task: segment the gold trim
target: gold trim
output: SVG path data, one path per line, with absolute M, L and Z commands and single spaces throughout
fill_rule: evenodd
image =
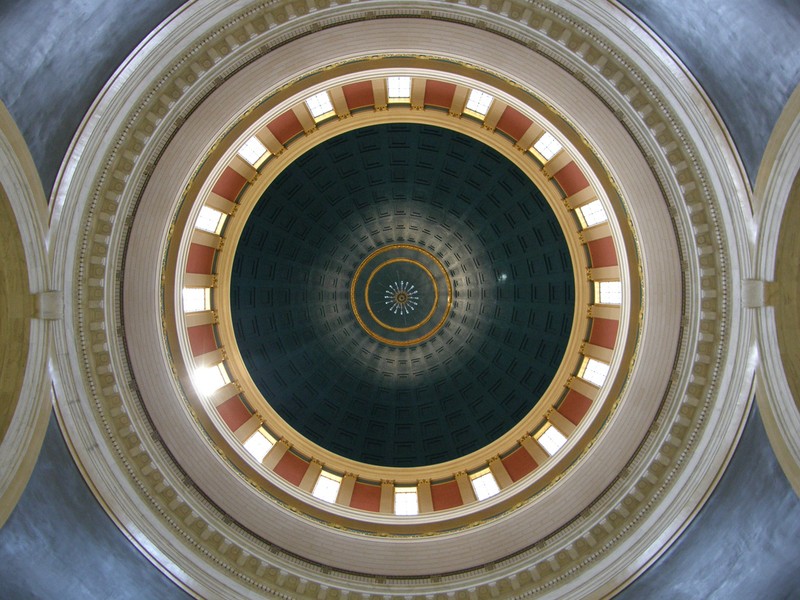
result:
M 451 309 L 452 301 L 452 285 L 448 273 L 442 264 L 433 254 L 422 248 L 408 244 L 392 244 L 372 252 L 362 261 L 354 274 L 350 289 L 350 298 L 351 308 L 358 323 L 370 337 L 386 344 L 398 347 L 407 347 L 423 342 L 437 333 L 445 323 Z M 363 320 L 356 307 L 356 284 L 365 266 L 376 256 L 395 249 L 403 249 L 419 252 L 433 260 L 444 276 L 447 286 L 447 300 L 444 314 L 438 324 L 430 332 L 414 340 L 402 341 L 392 340 L 379 335 L 372 331 Z M 364 292 L 364 298 L 367 309 L 371 317 L 380 325 L 386 329 L 400 333 L 413 331 L 425 325 L 433 316 L 437 309 L 439 298 L 438 286 L 435 278 L 429 269 L 417 261 L 406 258 L 395 258 L 382 263 L 372 271 L 367 281 Z M 385 266 L 398 262 L 407 262 L 419 266 L 431 279 L 434 289 L 434 300 L 432 308 L 426 317 L 421 322 L 414 326 L 406 328 L 397 328 L 384 324 L 372 311 L 368 297 L 369 288 L 373 278 L 377 272 Z
M 364 293 L 366 306 L 369 313 L 377 323 L 386 329 L 397 332 L 408 332 L 416 330 L 428 322 L 432 317 L 436 309 L 438 302 L 438 286 L 434 277 L 430 270 L 417 261 L 405 258 L 396 258 L 384 262 L 379 265 L 373 270 L 368 279 Z M 416 265 L 428 275 L 434 287 L 434 301 L 433 306 L 426 317 L 419 323 L 411 327 L 399 328 L 390 326 L 382 322 L 374 313 L 371 307 L 368 297 L 370 286 L 375 275 L 382 269 L 387 266 L 399 262 L 405 262 Z M 356 307 L 353 307 L 354 312 L 357 312 Z M 356 284 L 355 278 L 352 285 Z

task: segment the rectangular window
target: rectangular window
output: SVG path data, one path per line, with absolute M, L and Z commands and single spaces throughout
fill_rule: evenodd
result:
M 312 491 L 312 495 L 320 499 L 331 503 L 335 503 L 341 483 L 341 478 L 326 471 L 322 471 L 319 476 Z
M 472 89 L 464 110 L 469 114 L 482 118 L 487 114 L 494 98 L 490 95 L 480 91 Z
M 203 206 L 201 209 L 196 222 L 195 227 L 204 231 L 215 234 L 219 234 L 221 230 L 227 215 L 217 210 L 207 206 Z
M 334 109 L 327 91 L 323 91 L 309 98 L 305 102 L 310 112 L 315 121 L 319 121 L 333 115 L 334 113 Z
M 395 487 L 394 506 L 395 515 L 416 515 L 419 513 L 417 489 L 414 487 Z
M 473 489 L 478 500 L 484 500 L 499 493 L 500 489 L 493 475 L 489 469 L 487 469 L 470 476 Z
M 255 136 L 253 136 L 239 149 L 238 154 L 246 161 L 253 166 L 255 166 L 260 162 L 262 158 L 269 154 L 265 145 Z
M 230 379 L 222 362 L 214 366 L 195 369 L 194 376 L 195 386 L 198 392 L 207 396 L 229 383 Z
M 621 281 L 601 281 L 595 283 L 596 302 L 602 304 L 619 305 L 621 302 Z
M 537 440 L 549 455 L 554 455 L 566 442 L 566 437 L 557 429 L 551 424 L 547 424 L 538 434 Z
M 544 160 L 546 162 L 552 159 L 562 149 L 562 145 L 550 133 L 546 132 L 534 143 L 533 148 Z
M 591 202 L 576 209 L 576 213 L 581 224 L 584 228 L 593 226 L 603 222 L 607 221 L 607 215 L 599 199 Z
M 582 371 L 579 376 L 587 381 L 601 387 L 607 376 L 609 369 L 609 365 L 595 359 L 586 357 L 584 361 Z
M 263 429 L 259 429 L 245 441 L 244 446 L 247 451 L 260 463 L 275 444 L 268 438 L 266 433 Z
M 203 311 L 210 310 L 210 288 L 183 288 L 183 305 L 185 313 L 201 312 Z
M 410 102 L 411 90 L 411 77 L 388 77 L 387 82 L 388 102 Z

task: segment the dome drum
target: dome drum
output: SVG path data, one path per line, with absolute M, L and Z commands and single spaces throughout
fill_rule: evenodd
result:
M 523 421 L 519 416 L 515 418 L 521 422 L 512 428 L 511 432 L 488 448 L 481 451 L 474 458 L 451 460 L 431 468 L 385 469 L 385 468 L 375 468 L 365 463 L 363 458 L 354 463 L 342 462 L 340 457 L 317 445 L 309 445 L 304 436 L 298 434 L 293 429 L 279 425 L 283 420 L 269 403 L 264 405 L 256 386 L 252 385 L 246 371 L 243 374 L 237 365 L 240 364 L 240 359 L 226 361 L 226 370 L 237 383 L 236 389 L 230 383 L 222 388 L 227 391 L 220 396 L 215 392 L 215 403 L 226 424 L 237 438 L 254 434 L 253 424 L 258 423 L 250 418 L 251 414 L 259 414 L 258 420 L 263 420 L 266 428 L 262 433 L 274 442 L 284 437 L 292 450 L 287 451 L 284 444 L 275 445 L 269 455 L 263 459 L 264 464 L 270 464 L 288 479 L 310 491 L 313 486 L 309 480 L 315 472 L 317 477 L 323 472 L 312 467 L 317 461 L 340 478 L 348 473 L 359 473 L 359 480 L 376 485 L 381 481 L 395 481 L 404 485 L 415 485 L 419 490 L 421 511 L 433 510 L 435 506 L 450 506 L 452 503 L 443 503 L 437 500 L 445 488 L 442 487 L 448 481 L 455 482 L 454 473 L 465 471 L 476 473 L 492 464 L 491 470 L 503 489 L 524 477 L 540 465 L 550 461 L 550 453 L 540 445 L 538 437 L 550 427 L 554 427 L 552 433 L 558 432 L 569 435 L 576 430 L 583 417 L 595 404 L 592 412 L 596 415 L 604 413 L 599 409 L 602 403 L 593 402 L 598 398 L 597 383 L 591 383 L 578 374 L 590 359 L 603 365 L 611 362 L 619 328 L 619 297 L 612 298 L 609 305 L 598 302 L 590 308 L 597 313 L 592 320 L 586 310 L 580 307 L 588 304 L 596 289 L 602 279 L 602 285 L 613 285 L 614 280 L 619 280 L 620 272 L 613 243 L 609 246 L 605 243 L 611 240 L 608 222 L 602 219 L 599 224 L 579 223 L 576 217 L 568 213 L 593 202 L 596 204 L 597 193 L 591 193 L 587 177 L 577 168 L 566 151 L 557 152 L 552 160 L 545 159 L 533 145 L 538 136 L 541 139 L 544 129 L 524 114 L 532 114 L 530 107 L 519 104 L 517 109 L 507 105 L 500 111 L 501 116 L 497 119 L 498 127 L 503 126 L 507 131 L 499 131 L 493 135 L 476 116 L 465 120 L 453 120 L 453 111 L 446 113 L 435 111 L 435 107 L 408 112 L 408 103 L 405 108 L 402 105 L 391 105 L 388 111 L 360 112 L 350 115 L 345 119 L 331 120 L 329 118 L 318 124 L 319 130 L 309 128 L 309 132 L 297 138 L 295 129 L 282 131 L 281 127 L 290 120 L 284 116 L 267 118 L 267 125 L 261 125 L 255 138 L 266 141 L 270 133 L 287 141 L 288 145 L 274 153 L 266 148 L 270 145 L 266 143 L 260 149 L 262 156 L 253 156 L 253 167 L 243 161 L 240 155 L 236 155 L 228 167 L 223 170 L 217 181 L 205 185 L 211 192 L 205 202 L 216 202 L 218 207 L 222 195 L 227 201 L 245 203 L 243 208 L 237 208 L 231 221 L 225 221 L 224 237 L 226 238 L 220 258 L 223 262 L 222 275 L 213 275 L 222 281 L 223 297 L 228 294 L 225 272 L 229 267 L 234 269 L 234 274 L 242 270 L 261 269 L 263 246 L 253 254 L 253 259 L 239 266 L 233 264 L 231 252 L 225 253 L 232 243 L 234 248 L 242 244 L 240 235 L 250 239 L 254 234 L 250 230 L 243 230 L 241 224 L 252 220 L 253 201 L 275 189 L 272 195 L 282 199 L 286 194 L 294 194 L 303 185 L 301 181 L 308 181 L 312 171 L 320 182 L 325 185 L 325 175 L 320 175 L 326 164 L 333 164 L 334 168 L 342 168 L 334 162 L 328 163 L 336 155 L 332 150 L 328 155 L 321 151 L 328 158 L 309 163 L 307 148 L 332 147 L 341 156 L 351 163 L 360 159 L 345 153 L 341 133 L 338 137 L 331 137 L 331 125 L 335 131 L 352 131 L 361 136 L 361 146 L 369 147 L 364 136 L 381 122 L 409 121 L 435 124 L 437 127 L 455 128 L 482 140 L 483 143 L 489 142 L 519 165 L 525 165 L 525 175 L 515 175 L 514 177 L 529 178 L 548 191 L 549 198 L 546 202 L 543 197 L 538 202 L 545 202 L 536 210 L 552 211 L 559 219 L 560 225 L 556 225 L 554 231 L 565 230 L 570 256 L 567 264 L 577 261 L 578 267 L 568 276 L 570 287 L 573 281 L 580 291 L 568 316 L 578 318 L 572 326 L 571 359 L 557 360 L 561 362 L 560 374 L 554 377 L 547 393 L 548 401 L 539 403 L 537 409 Z M 235 356 L 242 346 L 241 330 L 236 330 L 236 334 L 229 329 L 220 335 L 220 341 L 227 357 Z M 193 233 L 186 278 L 189 286 L 201 274 L 192 272 L 199 263 L 192 262 L 192 252 L 197 252 L 197 232 Z M 308 204 L 298 207 L 297 215 L 290 217 L 283 208 L 280 218 L 297 224 L 304 214 L 323 215 Z M 295 182 L 287 178 L 286 165 L 275 172 L 275 163 L 285 165 L 303 164 L 301 179 Z M 279 287 L 274 287 L 271 291 L 256 291 L 255 288 L 247 292 L 249 299 L 270 298 L 270 302 L 276 301 L 276 296 L 272 295 L 281 293 Z M 357 271 L 358 260 L 365 260 L 366 252 L 357 260 L 352 260 L 349 265 L 343 264 L 338 269 L 343 284 L 349 272 Z M 545 285 L 541 293 L 544 303 L 551 303 L 548 310 L 552 310 L 553 276 L 549 285 L 547 276 L 541 280 Z M 422 85 L 424 90 L 439 85 L 438 75 L 428 74 L 426 78 L 416 78 L 414 85 Z M 568 464 L 581 452 L 579 447 L 560 452 L 561 464 Z M 457 504 L 468 504 L 474 500 L 469 484 L 466 489 L 462 486 Z M 334 249 L 328 249 L 321 242 L 314 242 L 314 247 L 320 249 L 321 256 L 337 256 L 342 253 Z M 528 493 L 534 492 L 545 484 L 545 482 L 537 482 L 535 477 L 528 477 Z M 270 203 L 262 199 L 258 205 L 263 213 L 278 214 L 278 208 L 270 208 Z M 191 319 L 187 324 L 190 336 L 199 328 L 195 314 L 186 315 Z M 280 242 L 281 248 L 291 253 L 292 261 L 297 262 L 298 250 L 290 248 L 291 243 Z M 312 291 L 290 302 L 293 307 L 309 301 L 308 298 L 315 295 Z M 474 310 L 470 301 L 463 302 L 472 292 L 463 292 L 461 304 L 467 311 Z M 226 330 L 227 307 L 220 312 L 220 325 L 223 332 Z M 207 274 L 204 277 L 212 276 L 212 262 L 205 262 L 200 269 Z M 409 135 L 406 130 L 407 126 L 397 125 L 395 128 L 400 127 L 396 134 L 405 140 Z M 365 76 L 364 82 L 374 89 L 377 87 L 376 79 Z M 492 279 L 499 280 L 510 275 L 499 271 L 491 274 Z M 301 103 L 287 112 L 293 115 L 306 109 Z M 283 267 L 278 262 L 269 267 L 269 273 L 276 273 Z M 513 308 L 515 314 L 524 307 L 510 297 L 508 301 L 517 307 Z M 518 270 L 520 267 L 527 270 L 533 268 L 531 261 L 511 268 Z M 349 310 L 347 306 L 341 306 L 330 314 L 343 314 Z M 207 337 L 213 335 L 211 323 L 203 325 Z M 235 305 L 245 290 L 238 291 L 231 297 Z M 428 223 L 435 223 L 436 217 L 434 213 L 421 220 Z M 518 143 L 530 144 L 531 152 L 523 152 Z M 266 229 L 258 234 L 260 240 L 275 239 L 272 232 L 270 238 L 265 237 Z M 330 97 L 337 97 L 337 91 L 345 88 L 330 87 Z M 433 481 L 430 493 L 426 485 L 419 487 L 419 482 Z M 380 511 L 380 501 L 363 506 L 372 506 L 374 511 Z M 466 284 L 470 277 L 454 280 L 458 289 L 458 284 Z M 434 141 L 423 142 L 416 154 L 424 153 L 424 143 L 442 143 Z M 467 249 L 471 244 L 480 246 L 479 237 L 466 244 Z M 590 262 L 583 261 L 594 259 L 595 263 L 603 266 L 589 268 Z M 283 334 L 283 341 L 272 341 L 283 347 L 288 338 Z M 251 122 L 255 121 L 257 112 L 252 112 L 247 116 Z M 330 217 L 318 216 L 315 218 L 328 224 Z M 454 310 L 458 312 L 458 292 L 454 298 Z M 189 343 L 196 362 L 199 352 Z M 547 261 L 540 268 L 550 271 L 552 267 Z M 266 365 L 257 368 L 258 373 L 270 370 Z M 298 315 L 292 318 L 291 322 L 309 318 Z M 370 422 L 372 431 L 378 426 L 373 418 Z M 585 280 L 585 273 L 600 281 Z M 340 239 L 338 234 L 330 232 L 325 235 Z M 252 315 L 263 313 L 265 304 Z M 309 272 L 316 272 L 318 267 L 308 266 Z M 245 392 L 241 399 L 238 396 L 239 387 Z M 503 244 L 500 238 L 495 244 L 502 249 Z M 391 511 L 392 502 L 382 504 Z M 583 331 L 591 331 L 585 338 L 575 336 L 582 336 Z M 336 501 L 351 502 L 347 496 Z M 437 132 L 429 127 L 427 136 Z M 339 193 L 344 197 L 349 193 L 345 189 Z M 520 138 L 515 142 L 509 131 Z M 536 241 L 523 242 L 523 248 Z M 235 345 L 231 338 L 238 337 L 239 341 Z M 332 356 L 339 351 L 339 348 L 330 351 Z M 409 59 L 402 60 L 405 64 L 413 64 Z M 513 111 L 511 119 L 505 117 L 510 111 Z M 583 233 L 576 234 L 577 229 L 583 227 Z M 518 298 L 519 291 L 514 291 L 513 298 Z M 394 461 L 397 459 L 398 451 L 393 452 Z M 358 81 L 346 85 L 359 86 Z M 553 178 L 548 180 L 547 168 Z M 452 269 L 456 265 L 452 262 L 448 263 Z M 348 76 L 348 81 L 353 81 L 353 75 Z M 298 230 L 309 231 L 308 226 Z M 514 235 L 504 234 L 510 240 Z M 178 320 L 184 316 L 178 311 Z M 298 398 L 293 392 L 289 398 Z M 380 193 L 372 190 L 373 197 Z M 500 457 L 501 460 L 491 460 L 493 457 Z M 256 174 L 256 167 L 263 172 Z M 478 274 L 473 275 L 473 280 L 477 280 Z M 258 120 L 264 124 L 264 116 Z M 215 288 L 215 296 L 221 293 Z M 372 251 L 379 254 L 380 248 Z M 467 255 L 465 250 L 461 250 L 462 255 Z M 235 411 L 230 410 L 232 405 L 236 407 Z M 408 446 L 408 442 L 397 442 Z M 359 433 L 346 434 L 350 437 Z M 298 126 L 295 127 L 298 132 L 302 129 Z M 458 261 L 451 255 L 451 261 Z M 237 427 L 244 427 L 237 433 Z M 406 158 L 397 159 L 402 163 Z M 230 227 L 236 228 L 232 234 Z M 413 238 L 417 243 L 421 238 Z M 234 275 L 234 280 L 242 275 Z M 219 274 L 219 261 L 216 266 Z M 362 445 L 369 444 L 365 439 Z M 252 124 L 247 130 L 253 130 Z M 455 134 L 443 134 L 450 137 Z M 299 144 L 300 150 L 294 150 Z M 548 379 L 542 380 L 547 385 Z M 522 215 L 529 209 L 524 209 Z M 536 236 L 541 236 L 541 233 L 536 233 Z M 477 457 L 485 456 L 483 460 Z

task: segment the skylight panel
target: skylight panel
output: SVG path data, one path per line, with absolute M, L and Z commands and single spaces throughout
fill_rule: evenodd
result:
M 553 455 L 566 443 L 567 439 L 557 428 L 550 424 L 548 424 L 541 432 L 538 438 L 539 443 L 549 455 Z
M 533 147 L 536 151 L 539 154 L 543 157 L 545 161 L 549 161 L 562 149 L 562 145 L 550 133 L 546 132 L 536 141 Z
M 327 91 L 323 91 L 309 98 L 305 102 L 313 118 L 317 121 L 322 119 L 334 113 L 334 109 Z
M 220 232 L 223 223 L 226 216 L 225 214 L 217 210 L 207 206 L 203 206 L 201 209 L 195 225 L 196 228 L 205 231 L 216 234 Z
M 600 304 L 615 304 L 617 305 L 621 303 L 621 281 L 602 281 L 600 282 L 596 282 L 597 301 L 598 300 Z
M 493 97 L 490 95 L 480 91 L 472 89 L 470 93 L 465 109 L 483 118 L 487 113 L 493 101 Z
M 475 493 L 478 500 L 483 500 L 498 494 L 500 490 L 498 485 L 491 471 L 487 470 L 471 476 L 471 482 Z
M 419 511 L 417 489 L 410 487 L 397 487 L 395 490 L 394 506 L 396 515 L 417 515 Z
M 210 288 L 187 288 L 182 289 L 184 313 L 200 312 L 210 310 Z
M 222 363 L 215 365 L 216 366 L 199 368 L 194 371 L 194 381 L 197 391 L 204 395 L 208 396 L 225 385 L 230 382 L 230 380 L 226 370 Z
M 576 209 L 579 214 L 579 219 L 585 227 L 590 227 L 598 224 L 607 221 L 607 215 L 600 201 L 601 200 L 595 200 L 587 204 Z
M 334 475 L 325 471 L 322 471 L 316 482 L 311 494 L 319 499 L 332 503 L 335 503 L 341 483 L 341 479 Z
M 389 77 L 387 80 L 388 100 L 391 102 L 401 102 L 410 100 L 411 92 L 411 77 Z
M 268 151 L 266 147 L 256 136 L 252 136 L 239 150 L 238 153 L 243 159 L 253 166 L 257 164 L 261 158 L 268 154 Z
M 274 445 L 267 437 L 262 429 L 259 429 L 245 441 L 244 446 L 247 451 L 258 461 L 261 462 Z
M 581 376 L 585 380 L 598 386 L 602 386 L 607 376 L 609 369 L 609 365 L 595 359 L 587 358 Z

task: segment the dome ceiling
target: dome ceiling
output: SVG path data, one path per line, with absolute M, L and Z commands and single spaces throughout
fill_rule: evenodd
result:
M 574 285 L 569 251 L 555 215 L 535 185 L 515 165 L 481 142 L 459 133 L 425 125 L 389 124 L 353 130 L 314 147 L 292 163 L 267 189 L 249 217 L 236 249 L 231 288 L 231 309 L 237 343 L 247 368 L 265 398 L 296 430 L 321 446 L 359 462 L 399 467 L 419 466 L 456 459 L 494 441 L 526 416 L 549 385 L 563 357 L 572 325 Z M 384 296 L 408 289 L 412 304 L 386 303 Z M 370 277 L 370 297 L 356 318 L 350 304 L 353 289 L 357 311 Z M 430 305 L 437 291 L 445 308 Z M 360 326 L 372 313 L 377 322 Z M 382 336 L 398 337 L 399 345 Z
M 502 6 L 476 7 L 440 2 L 403 6 L 379 2 L 309 6 L 299 3 L 214 7 L 192 4 L 142 46 L 94 106 L 59 185 L 53 244 L 55 276 L 71 303 L 55 335 L 58 404 L 68 442 L 108 510 L 166 571 L 201 596 L 368 597 L 377 590 L 410 597 L 607 595 L 656 558 L 696 513 L 727 460 L 747 405 L 747 351 L 750 324 L 731 292 L 748 248 L 733 241 L 744 220 L 735 155 L 693 82 L 650 34 L 612 3 L 533 4 L 511 1 Z M 537 233 L 550 227 L 523 213 L 514 190 L 484 217 L 474 196 L 467 210 L 459 197 L 399 200 L 391 188 L 391 157 L 374 183 L 366 170 L 358 177 L 384 201 L 360 200 L 337 169 L 360 169 L 359 161 L 335 158 L 337 139 L 349 140 L 351 156 L 364 156 L 358 137 L 382 130 L 351 131 L 311 150 L 352 217 L 353 231 L 326 230 L 328 202 L 301 144 L 273 147 L 276 160 L 294 159 L 284 178 L 310 191 L 308 208 L 268 197 L 254 208 L 264 212 L 264 228 L 224 245 L 211 234 L 190 231 L 204 200 L 226 206 L 211 190 L 248 136 L 322 89 L 392 75 L 390 60 L 399 56 L 414 58 L 402 75 L 421 78 L 437 56 L 443 78 L 456 85 L 486 89 L 493 78 L 499 99 L 510 105 L 523 96 L 531 99 L 530 121 L 557 122 L 574 157 L 615 217 L 601 232 L 574 231 L 583 247 L 619 248 L 619 264 L 589 263 L 586 280 L 627 273 L 617 314 L 625 344 L 598 349 L 588 334 L 571 340 L 583 355 L 555 387 L 606 394 L 572 433 L 587 442 L 541 460 L 541 467 L 486 499 L 469 498 L 470 474 L 452 473 L 463 504 L 413 517 L 384 511 L 384 491 L 394 484 L 380 477 L 377 507 L 370 515 L 351 503 L 317 501 L 305 486 L 308 473 L 323 466 L 314 453 L 295 483 L 246 455 L 230 456 L 262 424 L 257 409 L 229 428 L 217 408 L 230 399 L 193 391 L 190 368 L 211 360 L 221 378 L 228 351 L 214 339 L 214 327 L 226 328 L 226 315 L 180 313 L 181 288 L 187 279 L 212 292 L 232 270 L 181 271 L 191 251 L 238 257 L 231 300 L 238 342 L 227 348 L 263 360 L 247 372 L 274 381 L 294 371 L 281 394 L 264 388 L 267 398 L 302 396 L 306 385 L 333 391 L 335 356 L 372 387 L 383 377 L 366 366 L 444 345 L 460 326 L 504 351 L 498 362 L 475 343 L 455 355 L 470 372 L 462 376 L 440 361 L 451 380 L 493 387 L 501 368 L 515 374 L 501 386 L 520 397 L 538 386 L 516 371 L 515 356 L 540 366 L 521 337 L 559 347 L 559 327 L 541 330 L 538 286 L 571 279 L 568 262 L 550 280 L 525 274 Z M 370 275 L 388 267 L 370 262 L 383 247 L 399 265 L 422 265 L 381 284 L 398 306 L 424 301 L 433 287 L 453 292 L 441 329 L 409 346 L 381 341 L 372 324 L 359 323 L 347 306 L 362 295 L 358 267 L 364 264 L 364 309 L 381 300 L 369 295 Z M 476 143 L 472 163 L 451 179 L 451 190 L 468 189 L 472 176 L 495 182 L 518 179 Z M 573 330 L 580 319 L 594 320 L 601 308 L 564 289 L 547 312 L 574 309 Z M 430 212 L 436 228 L 451 226 L 453 237 L 409 238 L 417 205 Z M 498 415 L 480 404 L 470 420 L 490 413 L 498 434 L 531 405 L 532 397 Z M 357 407 L 332 406 L 324 420 L 337 426 L 352 412 L 362 418 L 353 447 L 363 447 L 369 428 Z M 610 379 L 593 387 L 584 380 L 591 351 L 611 365 Z M 518 327 L 504 286 L 515 286 L 536 332 Z M 500 325 L 468 310 L 471 276 L 486 308 L 499 308 Z M 438 261 L 447 271 L 413 296 L 407 274 L 436 271 Z M 400 181 L 411 186 L 425 148 L 419 144 Z M 405 455 L 411 464 L 440 459 L 422 443 Z M 589 198 L 575 190 L 558 208 L 572 212 Z M 563 253 L 554 234 L 536 267 Z M 325 141 L 309 116 L 298 138 Z M 191 327 L 202 327 L 208 342 L 192 346 Z M 404 385 L 395 381 L 388 397 L 400 404 Z M 315 344 L 322 370 L 306 370 Z M 549 183 L 557 171 L 540 165 L 538 175 Z M 349 319 L 331 326 L 333 305 Z M 266 291 L 255 257 L 273 280 Z M 507 457 L 480 457 L 487 470 Z M 271 293 L 278 311 L 257 304 Z M 423 139 L 432 129 L 403 125 Z M 275 443 L 295 464 L 288 441 Z M 235 380 L 218 389 L 240 395 Z M 536 193 L 527 191 L 525 206 L 537 206 Z M 305 283 L 303 272 L 328 275 Z M 397 375 L 408 365 L 378 368 Z M 457 134 L 440 132 L 458 149 Z M 462 451 L 453 439 L 441 448 Z M 472 265 L 454 253 L 475 255 Z M 174 348 L 188 349 L 185 364 Z M 177 314 L 181 327 L 164 322 Z M 355 396 L 343 386 L 343 402 Z M 432 483 L 419 477 L 419 491 Z

